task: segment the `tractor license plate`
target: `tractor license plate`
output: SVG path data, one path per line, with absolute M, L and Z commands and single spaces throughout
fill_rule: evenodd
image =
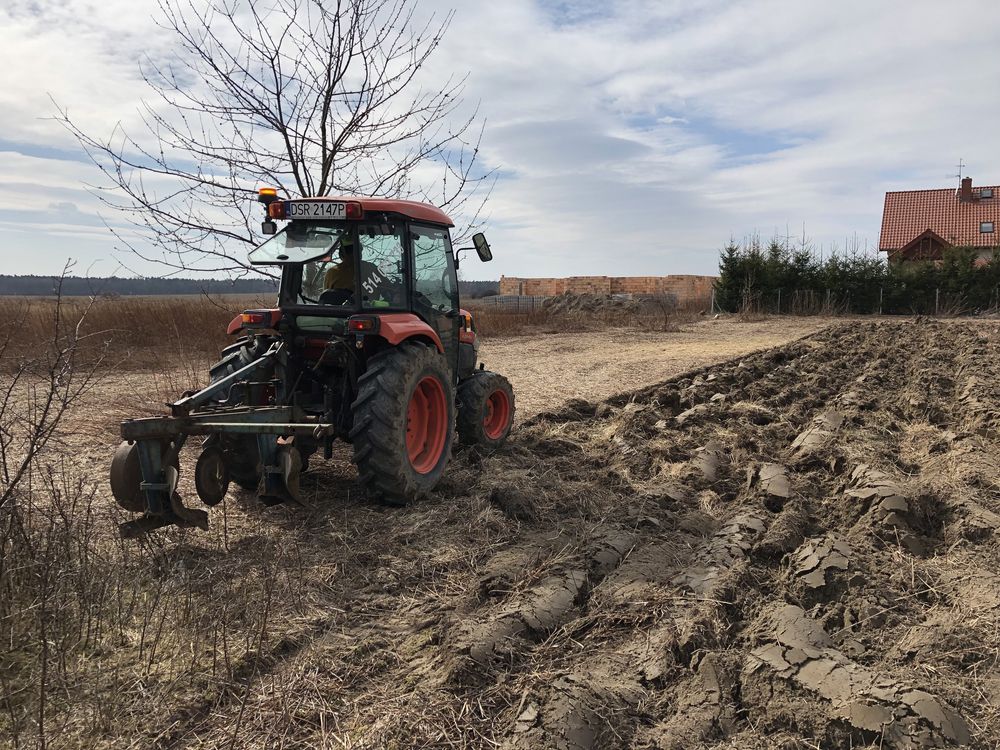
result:
M 341 202 L 323 201 L 307 201 L 301 202 L 293 201 L 288 203 L 287 219 L 308 219 L 341 220 L 346 219 L 346 204 Z

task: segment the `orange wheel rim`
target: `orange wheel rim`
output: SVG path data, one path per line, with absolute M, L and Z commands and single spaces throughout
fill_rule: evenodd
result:
M 500 438 L 509 426 L 511 411 L 509 395 L 503 389 L 497 389 L 490 394 L 486 402 L 486 411 L 483 423 L 484 431 L 487 437 L 494 440 Z
M 438 379 L 432 376 L 426 376 L 416 385 L 407 408 L 406 445 L 409 461 L 416 472 L 426 474 L 432 471 L 438 464 L 444 451 L 448 433 L 447 416 L 448 412 L 444 388 Z

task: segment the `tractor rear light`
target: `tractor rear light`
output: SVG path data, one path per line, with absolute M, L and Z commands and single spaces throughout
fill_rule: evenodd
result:
M 372 316 L 354 316 L 348 319 L 348 331 L 355 333 L 376 333 L 379 328 L 379 318 Z
M 281 310 L 269 310 L 252 310 L 244 311 L 240 317 L 243 327 L 250 328 L 273 328 L 281 318 L 282 314 Z
M 277 191 L 275 188 L 263 187 L 258 190 L 258 201 L 266 205 L 271 203 L 277 199 Z
M 268 205 L 268 216 L 272 219 L 286 219 L 286 203 L 283 201 L 274 201 Z
M 363 217 L 362 203 L 354 201 L 349 201 L 345 203 L 345 214 L 347 219 L 362 219 Z

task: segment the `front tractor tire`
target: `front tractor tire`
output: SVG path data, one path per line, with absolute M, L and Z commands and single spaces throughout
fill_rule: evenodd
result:
M 462 445 L 479 447 L 488 453 L 499 449 L 504 444 L 512 427 L 515 410 L 515 400 L 512 386 L 504 376 L 490 371 L 479 370 L 459 384 L 457 428 L 459 439 Z
M 350 433 L 360 484 L 373 495 L 390 505 L 402 505 L 426 495 L 436 486 L 444 471 L 450 456 L 455 424 L 455 399 L 449 371 L 443 356 L 433 349 L 417 343 L 404 343 L 397 347 L 382 351 L 369 359 L 367 369 L 359 379 L 358 395 L 353 404 L 353 428 Z

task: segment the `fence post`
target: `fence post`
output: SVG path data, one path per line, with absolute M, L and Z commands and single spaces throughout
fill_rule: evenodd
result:
M 777 293 L 777 312 L 780 316 L 781 312 L 781 290 L 782 289 L 778 288 Z
M 883 287 L 880 286 L 879 302 L 878 307 L 878 314 L 882 316 L 883 304 Z
M 939 304 L 940 290 L 938 286 L 935 295 L 935 316 L 939 316 Z
M 716 291 L 713 286 L 711 293 L 710 314 L 715 314 L 715 303 Z

